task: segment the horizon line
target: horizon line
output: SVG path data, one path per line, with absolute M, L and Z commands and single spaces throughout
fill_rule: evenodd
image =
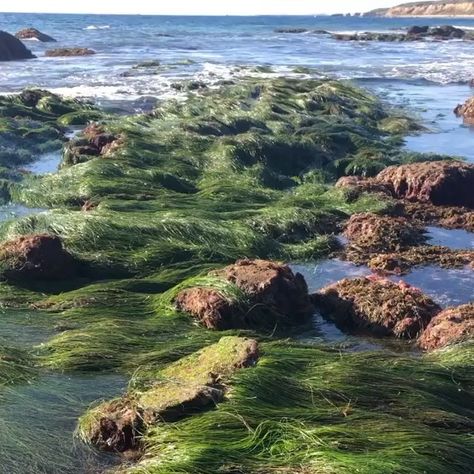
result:
M 308 13 L 294 14 L 290 13 L 252 14 L 216 14 L 210 13 L 206 14 L 194 13 L 188 13 L 184 14 L 180 13 L 117 13 L 105 12 L 101 13 L 83 12 L 38 12 L 30 11 L 26 12 L 0 11 L 0 14 L 14 14 L 19 15 L 24 14 L 47 15 L 94 15 L 99 16 L 103 15 L 120 16 L 170 16 L 207 17 L 211 16 L 216 17 L 254 17 L 277 16 L 289 16 L 293 17 L 302 16 L 335 16 L 342 15 L 346 16 L 358 13 L 362 16 L 368 12 L 347 12 L 325 13 Z

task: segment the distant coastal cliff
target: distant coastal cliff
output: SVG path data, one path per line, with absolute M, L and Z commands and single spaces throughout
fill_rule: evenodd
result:
M 427 1 L 407 3 L 390 8 L 372 10 L 365 15 L 370 16 L 404 17 L 429 16 L 474 16 L 474 1 L 456 0 L 452 0 L 448 1 Z

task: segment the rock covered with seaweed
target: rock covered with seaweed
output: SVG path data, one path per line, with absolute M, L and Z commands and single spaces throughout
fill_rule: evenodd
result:
M 403 282 L 397 283 L 378 277 L 371 278 L 344 279 L 319 291 L 313 298 L 315 304 L 325 315 L 336 323 L 342 330 L 366 332 L 379 336 L 393 336 L 405 338 L 415 338 L 427 326 L 430 321 L 441 309 L 436 303 L 417 289 L 410 286 Z
M 240 260 L 234 264 L 212 273 L 207 287 L 196 286 L 180 291 L 176 297 L 175 302 L 178 309 L 189 313 L 199 320 L 205 327 L 213 329 L 248 328 L 256 327 L 265 328 L 274 328 L 279 325 L 288 326 L 295 325 L 302 322 L 310 316 L 313 310 L 309 299 L 307 285 L 302 275 L 298 273 L 294 274 L 288 266 L 274 262 L 261 260 Z

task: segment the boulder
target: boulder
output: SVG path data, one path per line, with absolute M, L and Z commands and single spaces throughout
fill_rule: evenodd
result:
M 0 30 L 0 61 L 9 61 L 35 58 L 31 51 L 26 48 L 21 41 L 8 33 Z
M 469 208 L 474 208 L 474 165 L 454 160 L 423 162 L 389 167 L 379 173 L 375 179 L 377 182 L 391 187 L 395 196 L 411 201 L 426 202 L 436 205 L 457 206 L 465 206 Z
M 446 309 L 433 318 L 419 338 L 418 343 L 421 348 L 425 350 L 432 350 L 444 347 L 470 339 L 474 338 L 474 303 Z
M 23 280 L 35 279 L 52 280 L 61 279 L 73 276 L 76 273 L 77 265 L 74 259 L 63 247 L 61 239 L 58 236 L 46 234 L 33 234 L 19 237 L 13 240 L 8 241 L 2 244 L 0 248 L 0 275 L 9 280 Z
M 176 296 L 175 303 L 177 309 L 190 314 L 208 328 L 222 330 L 234 328 L 271 328 L 277 325 L 285 326 L 299 324 L 312 314 L 312 308 L 309 297 L 306 283 L 302 275 L 298 273 L 294 274 L 289 266 L 267 260 L 251 260 L 245 259 L 228 266 L 221 270 L 214 272 L 210 275 L 229 287 L 231 296 L 220 288 L 206 287 L 195 287 L 183 290 Z M 239 293 L 239 297 L 234 296 Z
M 56 49 L 48 50 L 45 52 L 45 56 L 50 57 L 64 57 L 83 56 L 87 56 L 97 54 L 94 50 L 86 48 L 58 48 Z
M 463 104 L 458 104 L 454 110 L 454 112 L 458 117 L 462 117 L 466 123 L 474 123 L 474 97 L 470 97 L 472 98 L 467 99 L 465 103 Z
M 16 38 L 24 40 L 36 40 L 42 42 L 56 42 L 56 40 L 50 36 L 47 35 L 34 28 L 27 28 L 21 30 L 16 33 Z
M 349 241 L 351 245 L 367 252 L 388 251 L 396 251 L 404 248 L 422 243 L 426 240 L 423 227 L 416 224 L 403 217 L 398 217 L 382 216 L 370 213 L 362 213 L 351 216 L 345 228 L 344 235 Z
M 451 25 L 442 25 L 444 26 L 434 27 L 429 29 L 429 35 L 435 37 L 443 39 L 459 39 L 463 38 L 466 34 L 464 30 L 455 27 Z
M 401 338 L 416 338 L 430 321 L 441 309 L 436 303 L 416 289 L 403 282 L 396 283 L 375 275 L 367 278 L 344 279 L 321 290 L 313 296 L 314 303 L 324 316 L 333 321 L 343 331 L 359 333 L 369 333 L 376 336 L 395 336 Z
M 89 411 L 80 422 L 78 433 L 83 440 L 105 451 L 122 452 L 139 449 L 142 437 L 148 427 L 164 422 L 176 421 L 184 417 L 209 408 L 224 400 L 228 389 L 227 384 L 232 376 L 238 371 L 255 365 L 259 357 L 259 349 L 257 341 L 240 337 L 231 336 L 221 338 L 218 342 L 179 360 L 157 373 L 155 378 L 137 392 L 130 392 L 122 398 L 103 403 Z
M 429 26 L 416 26 L 416 25 L 409 28 L 408 27 L 407 34 L 410 35 L 414 35 L 425 34 L 428 32 L 429 28 Z

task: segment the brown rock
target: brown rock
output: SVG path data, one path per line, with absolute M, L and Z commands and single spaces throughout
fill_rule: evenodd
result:
M 370 213 L 363 213 L 352 215 L 346 226 L 344 233 L 345 237 L 349 240 L 350 244 L 366 252 L 389 251 L 397 251 L 406 247 L 420 244 L 426 240 L 423 227 L 416 224 L 403 217 L 396 217 L 382 216 Z
M 90 442 L 102 450 L 112 452 L 124 452 L 130 450 L 136 450 L 139 446 L 139 439 L 143 433 L 144 425 L 141 410 L 133 403 L 123 398 L 101 405 L 101 415 L 97 422 L 91 425 L 93 429 L 90 434 Z
M 376 178 L 377 182 L 392 186 L 396 197 L 412 201 L 427 202 L 437 205 L 458 206 L 465 206 L 474 209 L 474 165 L 458 161 L 448 161 L 425 162 L 389 167 L 382 171 Z
M 35 58 L 31 51 L 27 49 L 21 41 L 8 33 L 0 30 L 0 61 L 9 61 Z
M 45 234 L 34 234 L 20 237 L 16 239 L 4 243 L 0 248 L 0 274 L 7 279 L 60 279 L 72 276 L 76 271 L 76 263 L 71 255 L 63 248 L 61 239 L 57 236 Z
M 417 289 L 411 287 L 403 282 L 395 283 L 377 276 L 367 277 L 368 278 L 344 279 L 321 290 L 313 298 L 316 305 L 320 309 L 322 314 L 335 322 L 340 329 L 351 332 L 367 332 L 377 336 L 394 336 L 402 338 L 414 338 L 425 328 L 433 316 L 442 309 L 428 297 L 424 295 Z
M 465 122 L 468 123 L 474 123 L 474 97 L 470 97 L 472 98 L 467 99 L 465 103 L 457 105 L 455 109 L 454 108 L 454 113 L 459 117 L 463 117 Z
M 464 305 L 446 309 L 433 318 L 420 337 L 418 341 L 419 346 L 425 350 L 433 350 L 474 338 L 474 303 Z
M 440 246 L 419 246 L 410 248 L 402 251 L 375 255 L 370 258 L 367 263 L 370 269 L 374 271 L 401 275 L 405 273 L 414 266 L 435 265 L 447 268 L 462 268 L 466 266 L 470 266 L 474 269 L 474 250 L 456 250 Z
M 185 290 L 179 293 L 175 301 L 177 308 L 182 311 L 190 313 L 207 327 L 220 330 L 234 328 L 263 327 L 272 327 L 276 325 L 290 325 L 300 323 L 312 313 L 312 307 L 309 299 L 307 285 L 302 275 L 293 273 L 287 265 L 265 260 L 250 260 L 244 259 L 211 274 L 235 285 L 242 292 L 243 300 L 228 297 L 221 290 L 208 288 L 193 288 Z
M 41 42 L 56 42 L 56 40 L 50 36 L 47 35 L 34 28 L 28 28 L 18 31 L 14 36 L 19 39 L 30 40 L 37 40 Z
M 393 196 L 393 191 L 392 187 L 388 184 L 378 182 L 373 178 L 364 178 L 357 176 L 344 176 L 337 181 L 335 185 L 338 188 L 346 188 L 350 189 L 355 193 L 355 197 L 358 197 L 361 193 L 365 192 L 370 193 L 377 193 L 384 194 L 391 197 Z
M 86 48 L 58 48 L 56 49 L 48 50 L 45 52 L 45 56 L 50 57 L 62 57 L 83 56 L 87 56 L 96 54 L 96 51 Z

